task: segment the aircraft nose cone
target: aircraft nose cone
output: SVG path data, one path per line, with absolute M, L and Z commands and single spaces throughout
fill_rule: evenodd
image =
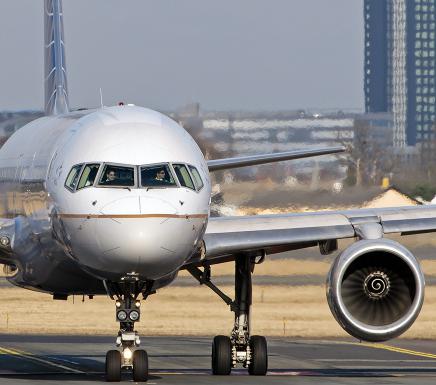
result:
M 180 257 L 177 252 L 178 247 L 175 235 L 175 226 L 183 223 L 177 217 L 176 210 L 169 202 L 155 198 L 147 198 L 145 202 L 143 197 L 133 196 L 114 200 L 99 209 L 101 213 L 97 219 L 96 235 L 99 251 L 98 255 L 99 265 L 106 271 L 129 273 L 135 272 L 151 278 L 161 275 L 165 271 L 170 272 L 178 267 Z
M 141 213 L 140 197 L 136 195 L 130 195 L 128 196 L 123 196 L 109 201 L 103 204 L 99 209 L 102 215 L 112 216 L 115 218 L 118 216 L 137 215 Z

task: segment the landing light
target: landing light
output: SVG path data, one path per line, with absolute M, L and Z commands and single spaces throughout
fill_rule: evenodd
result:
M 129 317 L 131 321 L 135 321 L 139 319 L 139 312 L 135 310 L 134 310 L 130 312 Z
M 128 348 L 125 348 L 123 352 L 123 356 L 125 360 L 129 360 L 131 359 L 133 354 L 132 355 L 132 351 Z
M 141 302 L 140 301 L 136 301 L 135 304 L 135 305 L 138 309 L 141 305 Z
M 9 246 L 10 242 L 10 241 L 9 237 L 5 236 L 1 236 L 0 239 L 0 244 L 4 247 L 5 247 Z
M 120 310 L 117 314 L 117 317 L 119 321 L 125 321 L 127 318 L 127 314 L 124 310 Z
M 117 300 L 115 304 L 117 308 L 121 307 L 121 302 Z

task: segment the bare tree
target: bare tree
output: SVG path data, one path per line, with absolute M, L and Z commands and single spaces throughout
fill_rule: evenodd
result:
M 346 181 L 347 185 L 364 186 L 376 185 L 379 184 L 383 176 L 392 172 L 395 164 L 390 148 L 386 144 L 387 140 L 380 140 L 379 135 L 375 135 L 374 128 L 370 126 L 368 122 L 356 119 L 354 123 L 354 135 L 352 143 L 339 135 L 337 140 L 348 149 L 348 156 L 342 161 L 347 167 L 347 177 Z
M 435 196 L 436 192 L 436 125 L 433 124 L 432 129 L 422 141 L 416 145 L 418 150 L 418 155 L 401 162 L 401 166 L 396 171 L 394 177 L 395 184 L 405 192 L 413 196 L 420 196 L 426 200 L 430 200 Z

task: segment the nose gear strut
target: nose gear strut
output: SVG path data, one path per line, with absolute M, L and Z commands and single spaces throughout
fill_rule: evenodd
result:
M 146 351 L 139 349 L 140 343 L 140 339 L 138 334 L 134 329 L 134 323 L 140 320 L 140 307 L 141 303 L 138 297 L 142 292 L 144 299 L 153 292 L 151 290 L 152 283 L 138 281 L 135 277 L 127 277 L 124 281 L 115 283 L 106 281 L 105 286 L 107 292 L 111 299 L 115 299 L 116 311 L 116 320 L 120 323 L 120 327 L 116 341 L 116 345 L 121 350 L 111 350 L 106 353 L 106 380 L 109 382 L 117 382 L 121 380 L 121 370 L 124 369 L 132 370 L 134 382 L 140 382 L 147 381 L 148 377 L 148 356 Z

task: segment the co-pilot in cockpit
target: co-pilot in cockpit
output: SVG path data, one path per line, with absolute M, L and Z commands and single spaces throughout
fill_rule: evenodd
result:
M 141 167 L 141 187 L 164 187 L 177 186 L 176 182 L 168 165 L 164 165 L 160 164 L 160 165 L 147 166 Z

